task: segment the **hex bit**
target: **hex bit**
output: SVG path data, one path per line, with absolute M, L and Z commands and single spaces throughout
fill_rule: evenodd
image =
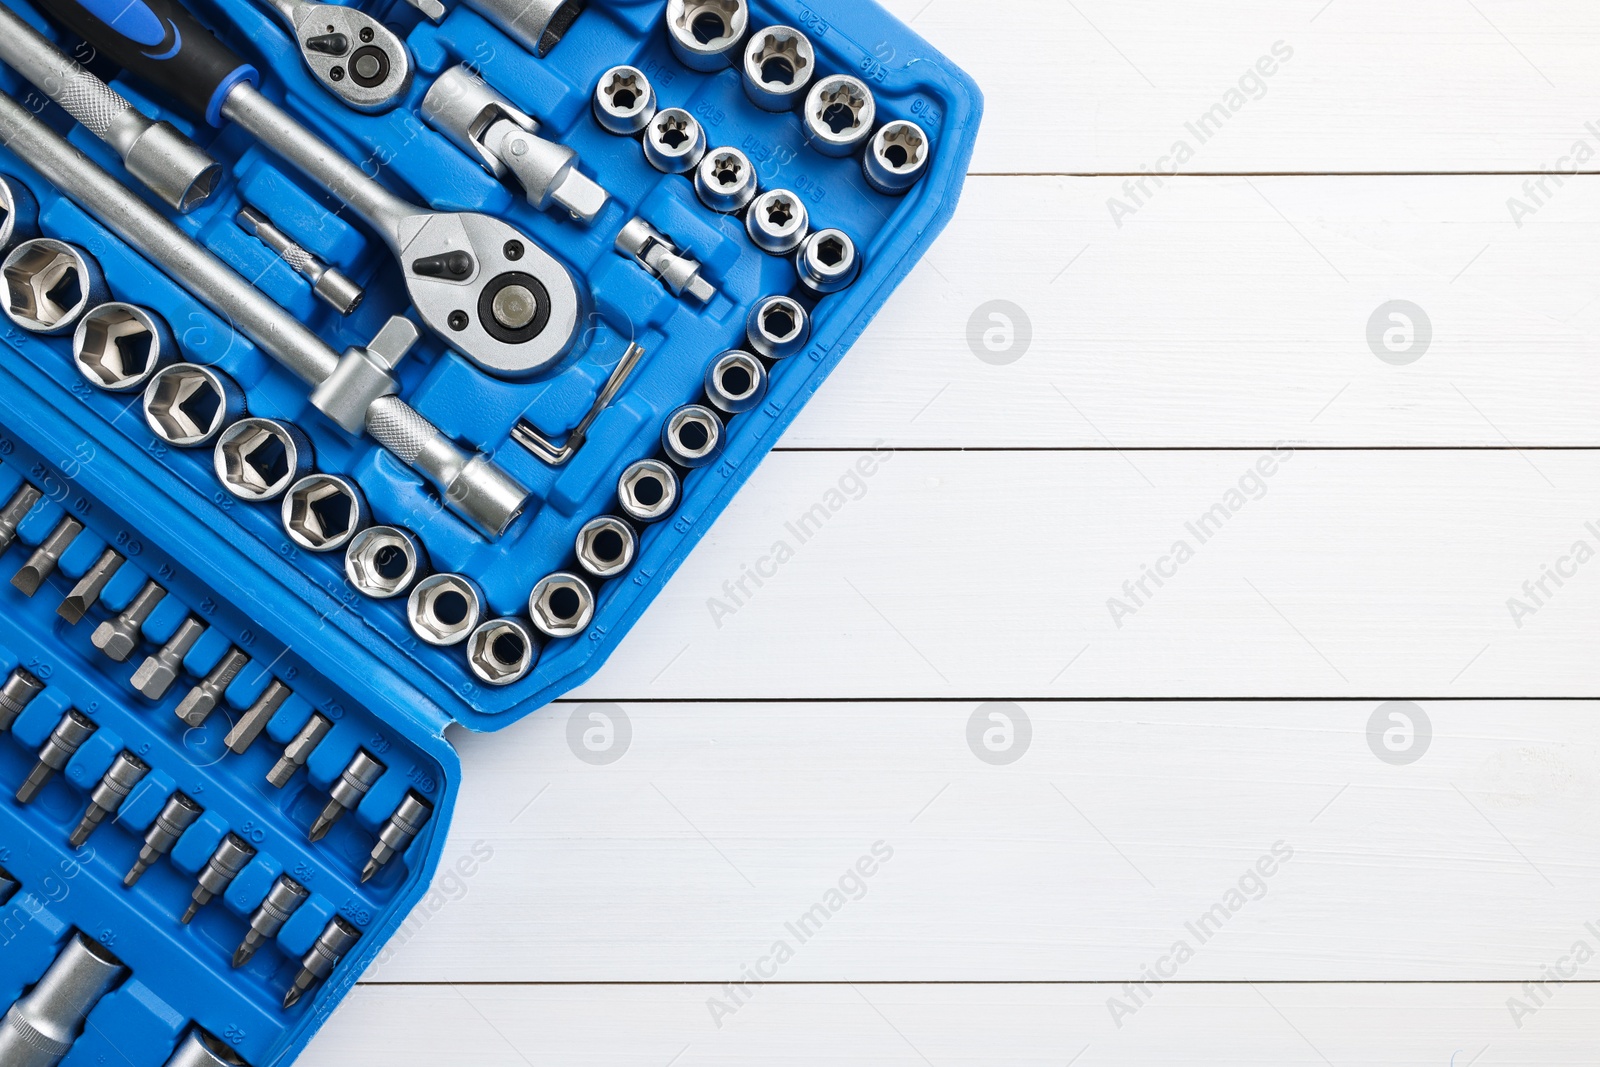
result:
M 107 548 L 93 566 L 86 572 L 57 609 L 57 614 L 71 624 L 75 625 L 83 619 L 89 610 L 99 599 L 107 585 L 127 560 L 116 550 Z
M 31 802 L 54 775 L 62 769 L 83 744 L 99 727 L 82 712 L 72 709 L 62 718 L 42 747 L 35 765 L 15 795 L 17 802 L 25 805 Z
M 142 637 L 142 628 L 156 608 L 167 595 L 166 590 L 153 581 L 148 581 L 126 609 L 114 619 L 102 622 L 91 637 L 91 643 L 105 655 L 116 662 L 125 662 L 132 654 Z
M 117 756 L 112 765 L 92 792 L 89 804 L 79 824 L 69 837 L 69 844 L 74 848 L 80 848 L 108 816 L 118 812 L 130 792 L 149 772 L 150 766 L 132 752 L 124 751 Z
M 364 750 L 360 749 L 330 790 L 330 799 L 314 823 L 308 835 L 310 842 L 320 841 L 340 818 L 350 810 L 354 810 L 386 770 L 386 766 Z
M 6 551 L 14 540 L 19 525 L 43 497 L 42 492 L 30 484 L 24 483 L 0 511 L 0 552 Z
M 188 616 L 170 640 L 156 653 L 147 658 L 131 679 L 133 687 L 150 700 L 161 700 L 176 681 L 182 669 L 182 662 L 208 628 L 192 616 Z
M 0 732 L 8 730 L 22 712 L 47 686 L 24 668 L 16 668 L 0 687 Z
M 221 702 L 228 688 L 236 679 L 242 670 L 250 661 L 250 657 L 236 648 L 231 648 L 228 652 L 206 677 L 189 692 L 177 706 L 175 715 L 191 727 L 200 727 Z
M 144 837 L 139 856 L 123 880 L 124 888 L 130 888 L 138 882 L 148 868 L 171 851 L 180 837 L 200 818 L 205 810 L 183 793 L 175 793 L 169 799 Z
M 36 594 L 46 580 L 55 570 L 62 556 L 84 529 L 83 524 L 71 516 L 66 516 L 38 547 L 12 579 L 12 585 L 30 598 Z
M 333 721 L 319 713 L 313 713 L 311 718 L 285 747 L 283 755 L 266 776 L 268 782 L 279 789 L 287 785 L 297 771 L 305 766 L 311 755 L 333 728 Z
M 294 913 L 310 896 L 310 891 L 285 874 L 279 878 L 250 919 L 248 932 L 231 959 L 232 968 L 238 969 L 250 961 L 263 944 L 276 936 Z
M 189 924 L 200 910 L 217 895 L 224 892 L 242 870 L 257 855 L 257 850 L 235 834 L 229 832 L 199 873 L 191 901 L 180 922 L 185 925 Z
M 361 882 L 366 883 L 385 865 L 408 848 L 428 822 L 433 813 L 433 806 L 413 791 L 408 791 L 400 805 L 384 826 L 365 866 L 361 875 Z
M 272 717 L 292 694 L 292 690 L 275 678 L 262 694 L 241 717 L 225 738 L 225 746 L 236 755 L 243 755 L 261 734 Z
M 327 977 L 360 937 L 360 931 L 341 916 L 335 916 L 302 960 L 300 970 L 283 1000 L 283 1008 L 288 1009 L 294 1006 L 313 985 Z

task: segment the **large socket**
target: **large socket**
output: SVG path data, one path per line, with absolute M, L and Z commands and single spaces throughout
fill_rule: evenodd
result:
M 0 265 L 6 288 L 6 314 L 15 325 L 31 333 L 57 335 L 71 332 L 87 309 L 104 301 L 109 294 L 99 264 L 80 247 L 51 238 L 39 237 L 16 244 Z

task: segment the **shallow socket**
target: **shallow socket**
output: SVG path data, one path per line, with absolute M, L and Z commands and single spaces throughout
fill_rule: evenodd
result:
M 106 300 L 105 284 L 99 265 L 85 252 L 76 246 L 48 238 L 35 238 L 16 245 L 0 265 L 6 288 L 6 314 L 17 326 L 32 333 L 55 335 L 70 332 L 87 309 Z
M 408 602 L 408 618 L 413 632 L 424 642 L 437 647 L 449 647 L 463 643 L 477 629 L 483 613 L 485 600 L 481 588 L 469 578 L 458 574 L 437 574 L 424 579 L 413 589 Z
M 931 155 L 931 146 L 926 132 L 916 123 L 904 120 L 898 120 L 886 124 L 878 131 L 863 159 L 864 174 L 870 186 L 887 195 L 901 195 L 913 187 L 927 171 Z
M 746 0 L 668 0 L 666 18 L 669 43 L 673 52 L 686 67 L 705 73 L 714 73 L 734 64 L 749 25 L 750 12 Z
M 750 411 L 759 405 L 765 397 L 768 387 L 767 371 L 760 361 L 748 353 L 740 351 L 730 351 L 717 358 L 708 369 L 704 383 L 707 397 L 713 406 L 727 414 L 732 415 Z
M 755 169 L 746 155 L 736 148 L 718 148 L 707 153 L 696 170 L 694 182 L 697 196 L 708 209 L 723 214 L 735 214 L 741 211 L 755 199 L 758 191 L 758 181 Z
M 542 642 L 527 625 L 517 619 L 503 618 L 485 622 L 472 632 L 467 647 L 469 666 L 474 676 L 484 684 L 497 687 L 510 685 L 525 678 L 533 665 Z
M 214 468 L 225 489 L 237 498 L 251 502 L 274 501 L 311 471 L 314 456 L 310 439 L 298 428 L 276 420 L 260 418 L 245 418 L 231 424 L 218 436 L 214 452 Z
M 784 188 L 760 194 L 752 204 L 746 218 L 746 228 L 753 243 L 767 253 L 778 256 L 789 255 L 799 248 L 809 232 L 809 213 L 804 203 L 797 194 Z
M 543 579 L 535 586 L 530 596 L 530 615 L 536 628 L 549 637 L 559 639 L 570 637 L 582 632 L 593 618 L 595 604 L 594 593 L 580 576 L 565 572 L 559 572 Z
M 636 67 L 621 65 L 604 72 L 597 84 L 593 105 L 597 121 L 608 131 L 622 136 L 633 136 L 643 131 L 657 113 L 656 94 L 646 75 Z
M 345 568 L 347 577 L 359 593 L 372 599 L 391 599 L 405 594 L 426 569 L 426 557 L 420 542 L 410 532 L 391 526 L 374 526 L 360 531 L 351 541 L 346 551 Z
M 679 489 L 677 476 L 670 466 L 655 460 L 641 460 L 629 466 L 619 478 L 618 491 L 620 507 L 628 518 L 641 523 L 653 523 L 672 513 L 676 506 Z
M 281 512 L 285 530 L 296 545 L 312 553 L 325 553 L 343 550 L 368 523 L 367 504 L 359 488 L 348 478 L 317 472 L 302 478 L 291 486 L 284 497 Z
M 846 157 L 858 150 L 872 135 L 876 120 L 876 102 L 870 88 L 859 79 L 848 75 L 833 75 L 818 81 L 812 88 L 806 100 L 803 125 L 807 136 L 818 153 L 836 157 Z
M 790 26 L 772 26 L 754 33 L 744 51 L 742 70 L 745 91 L 751 102 L 761 109 L 777 113 L 791 110 L 804 95 L 816 72 L 816 60 L 813 46 L 805 34 Z
M 720 419 L 714 411 L 701 405 L 687 405 L 670 414 L 663 429 L 663 447 L 671 461 L 687 469 L 695 469 L 711 464 L 720 452 L 723 442 L 723 427 Z
M 809 342 L 811 328 L 809 315 L 799 302 L 787 296 L 773 296 L 761 300 L 752 310 L 747 321 L 747 338 L 751 347 L 758 355 L 775 360 L 787 359 L 803 351 Z
M 147 426 L 165 443 L 182 448 L 200 447 L 213 441 L 223 428 L 244 414 L 244 394 L 232 379 L 215 369 L 194 364 L 178 363 L 158 369 L 145 388 L 143 408 Z
M 581 568 L 591 576 L 602 579 L 612 578 L 624 572 L 632 563 L 637 551 L 637 536 L 631 526 L 623 519 L 613 516 L 603 516 L 590 521 L 582 527 L 576 539 L 576 554 Z
M 811 234 L 796 254 L 796 266 L 802 282 L 816 293 L 823 295 L 839 292 L 854 283 L 861 271 L 860 258 L 854 241 L 841 230 L 827 229 Z
M 688 174 L 696 168 L 704 157 L 706 149 L 706 135 L 704 129 L 692 115 L 680 108 L 669 108 L 659 112 L 647 126 L 643 145 L 646 158 L 656 170 L 669 174 Z
M 152 311 L 124 302 L 107 302 L 88 310 L 78 322 L 73 338 L 73 359 L 80 373 L 95 387 L 112 392 L 132 392 L 143 388 L 158 369 L 175 358 L 175 345 L 166 323 Z

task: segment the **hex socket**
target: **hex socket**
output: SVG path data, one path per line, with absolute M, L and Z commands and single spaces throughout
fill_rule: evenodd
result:
M 361 531 L 352 540 L 346 551 L 345 568 L 347 577 L 359 593 L 374 599 L 390 599 L 404 595 L 428 568 L 426 553 L 420 541 L 408 531 L 393 526 L 374 526 Z
M 747 339 L 752 349 L 759 355 L 772 360 L 787 359 L 803 351 L 809 342 L 811 330 L 810 316 L 799 302 L 787 296 L 772 296 L 759 301 L 752 309 L 747 321 Z
M 144 392 L 143 407 L 145 421 L 153 433 L 167 444 L 181 448 L 194 448 L 211 444 L 223 428 L 245 414 L 244 394 L 231 377 L 213 368 L 189 363 L 175 363 L 160 369 L 151 377 Z
M 129 972 L 119 959 L 81 932 L 75 934 L 36 985 L 12 1006 L 0 1024 L 0 1063 L 8 1067 L 52 1067 L 65 1057 L 85 1028 L 85 1019 L 108 990 Z
M 637 551 L 637 535 L 627 522 L 615 516 L 601 516 L 587 523 L 580 529 L 575 545 L 578 562 L 583 570 L 596 579 L 610 579 L 623 573 L 632 563 Z
M 309 474 L 314 464 L 314 450 L 309 438 L 299 427 L 277 420 L 248 416 L 233 423 L 218 436 L 213 453 L 216 474 L 226 490 L 239 499 L 254 503 L 270 502 L 282 496 L 291 486 Z
M 676 506 L 679 492 L 678 478 L 672 468 L 656 460 L 646 459 L 631 464 L 619 478 L 618 491 L 620 508 L 628 518 L 641 523 L 653 523 L 670 514 Z
M 525 678 L 534 665 L 542 642 L 527 625 L 514 618 L 500 618 L 484 622 L 474 630 L 468 641 L 468 663 L 473 675 L 482 683 L 496 687 L 511 685 Z
M 89 309 L 78 322 L 73 339 L 73 360 L 78 370 L 91 385 L 108 392 L 125 393 L 142 389 L 159 369 L 177 357 L 176 343 L 165 321 L 148 309 L 120 301 L 110 301 Z
M 667 418 L 662 435 L 663 447 L 669 459 L 679 466 L 692 470 L 709 465 L 717 458 L 724 444 L 723 426 L 720 417 L 712 410 L 702 405 L 690 404 L 677 409 Z
M 6 286 L 6 315 L 16 326 L 29 332 L 44 335 L 59 335 L 71 333 L 87 309 L 107 300 L 109 294 L 99 264 L 80 247 L 50 238 L 38 237 L 15 245 L 0 266 Z
M 353 481 L 344 477 L 323 473 L 314 473 L 301 478 L 290 487 L 284 497 L 281 509 L 283 526 L 293 542 L 310 553 L 327 553 L 343 550 L 369 522 L 369 512 L 365 497 Z
M 587 583 L 577 575 L 566 572 L 559 572 L 546 577 L 536 584 L 530 596 L 530 615 L 535 626 L 548 637 L 559 639 L 575 636 L 586 628 L 593 617 L 595 606 L 594 594 Z
M 0 173 L 0 255 L 8 252 L 15 244 L 38 236 L 37 218 L 38 214 L 37 200 L 27 186 L 11 175 Z
M 839 229 L 825 229 L 812 234 L 796 254 L 796 266 L 802 283 L 821 296 L 841 291 L 854 283 L 861 271 L 861 262 L 855 242 Z
M 463 643 L 476 630 L 485 608 L 486 601 L 481 587 L 465 575 L 445 573 L 433 575 L 417 584 L 408 601 L 408 616 L 413 632 L 423 641 L 436 647 L 450 647 Z
M 740 414 L 754 409 L 764 400 L 768 387 L 768 377 L 763 363 L 748 353 L 735 350 L 723 354 L 711 364 L 705 377 L 706 396 L 713 406 L 728 415 Z

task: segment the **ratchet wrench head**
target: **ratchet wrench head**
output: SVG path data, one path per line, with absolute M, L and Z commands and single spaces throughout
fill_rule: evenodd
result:
M 295 2 L 284 11 L 306 64 L 321 84 L 354 110 L 373 114 L 394 107 L 410 88 L 414 72 L 411 55 L 403 41 L 376 19 L 357 9 L 333 4 Z

